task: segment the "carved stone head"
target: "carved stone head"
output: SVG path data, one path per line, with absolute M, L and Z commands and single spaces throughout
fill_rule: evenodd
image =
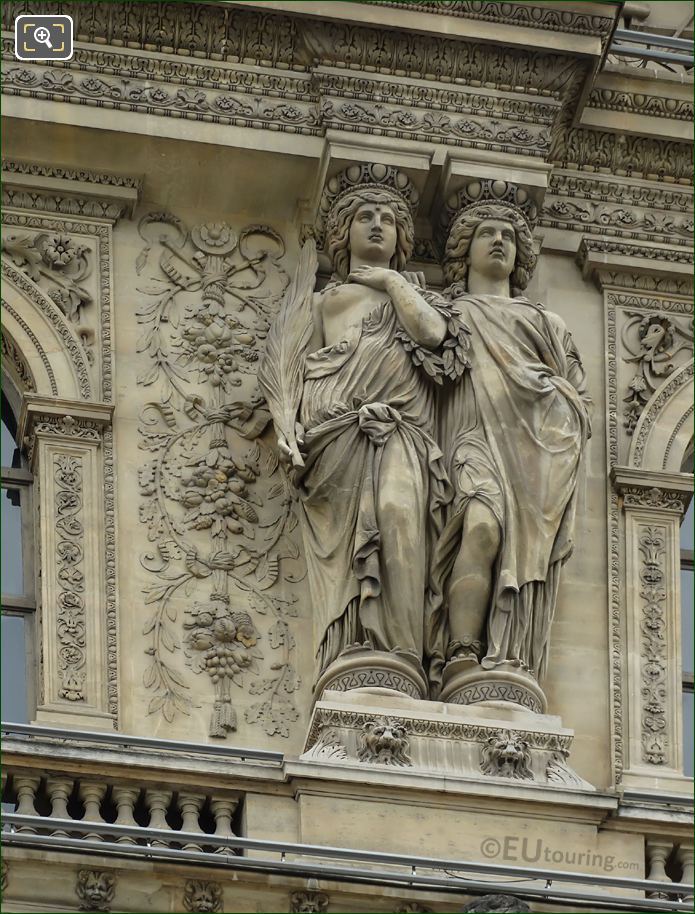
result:
M 536 262 L 531 231 L 526 220 L 517 208 L 501 203 L 490 202 L 465 208 L 453 221 L 446 241 L 443 267 L 446 280 L 449 284 L 458 283 L 466 284 L 472 255 L 483 257 L 482 234 L 494 226 L 500 229 L 507 227 L 514 232 L 514 244 L 515 254 L 513 262 L 504 265 L 510 278 L 510 285 L 514 292 L 523 290 L 530 281 Z
M 530 767 L 531 760 L 528 744 L 517 734 L 505 730 L 501 730 L 488 738 L 482 750 L 481 770 L 486 774 L 498 777 L 505 777 L 513 779 L 534 779 Z
M 188 880 L 185 885 L 184 902 L 185 910 L 189 912 L 220 912 L 222 908 L 222 889 L 219 884 L 202 880 Z
M 351 242 L 355 242 L 356 227 L 353 231 L 353 221 L 364 219 L 366 242 L 377 233 L 376 220 L 380 221 L 379 227 L 384 240 L 389 242 L 389 265 L 391 269 L 403 270 L 412 253 L 414 241 L 414 226 L 410 209 L 405 200 L 395 191 L 385 188 L 360 186 L 338 198 L 331 210 L 326 227 L 327 249 L 335 273 L 342 281 L 347 278 L 350 266 Z M 385 213 L 389 224 L 384 221 Z
M 408 766 L 412 764 L 408 755 L 409 743 L 405 727 L 400 721 L 384 717 L 380 717 L 364 724 L 360 740 L 361 744 L 358 753 L 358 758 L 362 761 L 371 763 L 398 766 Z
M 76 894 L 80 902 L 80 910 L 92 912 L 108 912 L 115 893 L 115 876 L 102 871 L 83 869 L 77 875 Z

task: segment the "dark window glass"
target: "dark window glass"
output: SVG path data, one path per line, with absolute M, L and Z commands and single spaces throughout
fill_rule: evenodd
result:
M 680 547 L 684 550 L 694 550 L 694 533 L 693 528 L 695 513 L 695 498 L 691 498 L 689 506 L 681 525 L 681 530 Z
M 692 691 L 685 691 L 683 694 L 683 720 L 684 752 L 684 774 L 688 777 L 693 777 L 694 766 L 693 762 L 694 748 L 694 730 L 693 726 L 694 712 L 694 695 Z
M 1 633 L 1 702 L 2 720 L 18 723 L 28 723 L 26 628 L 27 621 L 24 617 L 3 614 Z
M 16 443 L 3 415 L 1 427 L 0 450 L 0 464 L 4 467 L 11 467 L 16 446 Z
M 694 610 L 693 601 L 695 597 L 694 592 L 694 584 L 695 574 L 692 568 L 681 568 L 681 575 L 682 637 L 682 656 L 683 672 L 692 674 L 694 670 L 694 647 L 693 640 L 694 636 L 693 623 Z
M 1 488 L 0 495 L 1 547 L 0 557 L 1 587 L 2 593 L 8 595 L 24 595 L 24 590 L 22 542 L 22 513 L 20 503 L 20 491 L 15 488 Z

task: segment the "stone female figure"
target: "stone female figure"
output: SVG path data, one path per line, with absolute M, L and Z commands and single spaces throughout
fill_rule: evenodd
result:
M 276 418 L 279 446 L 293 463 L 313 608 L 318 677 L 355 645 L 398 657 L 405 674 L 379 682 L 419 695 L 426 691 L 422 662 L 434 637 L 425 618 L 432 548 L 441 530 L 442 507 L 452 495 L 434 437 L 435 385 L 445 377 L 443 350 L 450 350 L 448 374 L 455 377 L 464 370 L 465 333 L 442 300 L 422 291 L 401 272 L 412 250 L 413 222 L 407 202 L 394 186 L 364 183 L 350 188 L 334 201 L 327 224 L 327 248 L 335 271 L 329 286 L 312 297 L 311 327 L 300 328 L 306 342 L 296 429 L 301 461 L 293 453 L 293 447 Z M 259 376 L 275 419 L 276 413 L 268 377 L 273 371 L 270 351 Z M 355 684 L 377 684 L 367 673 L 354 679 Z
M 572 339 L 562 320 L 519 294 L 529 280 L 535 261 L 529 225 L 518 207 L 484 200 L 463 210 L 453 222 L 446 245 L 445 272 L 451 284 L 446 293 L 471 332 L 471 369 L 460 388 L 444 394 L 441 413 L 441 439 L 457 494 L 437 549 L 436 581 L 447 613 L 447 659 L 467 661 L 468 673 L 479 663 L 485 669 L 516 668 L 542 678 L 547 664 L 550 628 L 556 600 L 561 566 L 570 556 L 579 458 L 590 432 L 584 370 Z M 522 702 L 538 708 L 543 704 L 531 699 Z M 454 694 L 445 684 L 444 698 Z

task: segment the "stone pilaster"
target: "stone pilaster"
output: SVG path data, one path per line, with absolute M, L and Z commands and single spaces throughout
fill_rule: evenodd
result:
M 40 556 L 41 578 L 37 584 L 40 618 L 40 665 L 36 723 L 52 725 L 70 725 L 82 729 L 111 728 L 115 719 L 109 693 L 109 666 L 116 661 L 110 648 L 109 620 L 106 613 L 107 547 L 107 520 L 104 515 L 104 485 L 103 434 L 110 428 L 113 405 L 31 397 L 26 398 L 21 422 L 24 441 L 39 490 L 36 541 Z
M 623 782 L 626 787 L 675 791 L 688 789 L 688 783 L 683 776 L 682 738 L 679 544 L 681 518 L 687 502 L 690 484 L 683 474 L 660 473 L 615 467 L 612 474 L 624 516 L 625 544 L 625 614 L 624 618 L 625 652 L 625 706 L 623 710 L 626 755 Z

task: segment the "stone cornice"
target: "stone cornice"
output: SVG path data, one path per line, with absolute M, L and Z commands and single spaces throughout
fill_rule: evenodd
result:
M 677 248 L 651 244 L 639 244 L 627 241 L 585 236 L 581 241 L 577 255 L 577 261 L 582 270 L 584 276 L 598 279 L 599 274 L 607 272 L 612 274 L 625 273 L 632 275 L 648 274 L 653 277 L 660 277 L 682 281 L 692 277 L 693 253 L 690 247 Z
M 8 159 L 2 159 L 2 202 L 4 207 L 8 207 L 98 218 L 114 224 L 122 216 L 131 216 L 139 198 L 141 187 L 141 179 L 130 176 L 90 171 Z
M 618 466 L 611 469 L 611 480 L 621 496 L 624 507 L 661 511 L 683 513 L 693 492 L 693 474 L 683 473 L 671 473 Z
M 446 3 L 436 0 L 366 0 L 369 4 L 417 11 L 440 15 L 446 15 L 468 19 L 503 23 L 525 27 L 576 34 L 594 35 L 600 37 L 603 44 L 608 39 L 615 21 L 613 17 L 582 14 L 561 9 L 554 9 L 544 4 L 520 3 L 475 2 L 475 0 L 450 0 Z
M 111 424 L 115 405 L 106 403 L 78 401 L 45 397 L 33 394 L 24 394 L 19 423 L 19 440 L 29 442 L 38 434 L 57 436 L 64 439 L 79 438 L 97 441 L 101 440 L 101 430 Z

